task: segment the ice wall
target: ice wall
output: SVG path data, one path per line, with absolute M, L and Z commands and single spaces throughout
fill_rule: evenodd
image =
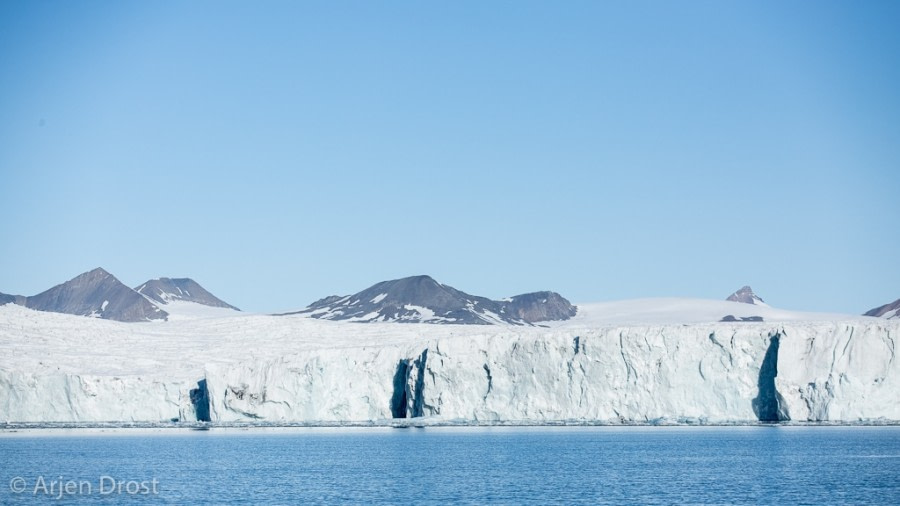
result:
M 900 325 L 885 323 L 866 324 L 838 324 L 815 326 L 792 326 L 783 329 L 778 359 L 778 375 L 775 381 L 776 387 L 786 406 L 786 413 L 794 420 L 825 421 L 851 421 L 877 419 L 900 421 L 900 368 L 896 356 Z
M 248 360 L 235 363 L 211 362 L 192 382 L 134 377 L 41 376 L 0 370 L 0 421 L 157 421 L 175 418 L 186 420 L 291 422 L 380 420 L 422 416 L 451 421 L 549 421 L 648 422 L 657 421 L 754 422 L 760 420 L 831 421 L 900 420 L 900 369 L 894 359 L 899 323 L 856 322 L 840 323 L 666 325 L 574 330 L 515 331 L 418 341 L 414 344 L 312 350 L 268 360 Z
M 0 422 L 105 422 L 166 421 L 174 419 L 196 420 L 196 411 L 189 398 L 190 385 L 187 381 L 169 381 L 133 376 L 118 377 L 64 374 L 34 374 L 17 371 L 0 371 Z

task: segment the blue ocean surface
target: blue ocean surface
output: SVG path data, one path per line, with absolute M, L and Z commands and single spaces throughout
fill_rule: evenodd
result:
M 779 504 L 900 504 L 900 427 L 666 427 L 366 428 L 267 430 L 235 430 L 86 433 L 75 430 L 64 434 L 0 434 L 0 503 L 131 504 L 279 504 L 323 503 L 396 504 L 428 503 L 501 504 L 711 504 L 756 503 Z

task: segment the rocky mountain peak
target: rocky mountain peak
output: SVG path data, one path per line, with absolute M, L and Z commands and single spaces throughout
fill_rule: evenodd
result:
M 765 302 L 758 296 L 754 293 L 751 287 L 748 285 L 741 288 L 726 298 L 727 301 L 737 302 L 765 306 Z
M 96 268 L 37 295 L 25 298 L 25 306 L 37 310 L 95 317 L 128 322 L 164 319 L 169 315 L 136 292 L 122 283 L 103 268 Z
M 574 315 L 576 310 L 567 300 L 553 292 L 539 292 L 517 296 L 499 302 L 483 297 L 472 295 L 440 283 L 425 274 L 381 282 L 353 295 L 326 297 L 315 302 L 299 313 L 322 319 L 379 322 L 478 324 L 511 323 L 521 325 L 542 321 L 567 319 Z
M 529 322 L 534 322 L 558 320 L 565 320 L 575 316 L 578 309 L 558 293 L 550 291 L 540 291 L 511 297 L 505 305 L 505 312 L 516 318 Z
M 135 288 L 137 292 L 159 304 L 167 304 L 171 301 L 176 300 L 191 302 L 213 307 L 218 307 L 239 310 L 239 309 L 223 301 L 212 294 L 191 278 L 171 278 L 163 277 L 147 281 Z

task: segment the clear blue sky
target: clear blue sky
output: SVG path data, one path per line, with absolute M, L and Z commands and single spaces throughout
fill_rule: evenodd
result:
M 790 309 L 858 313 L 900 297 L 900 29 L 900 2 L 261 2 L 9 2 L 0 3 L 0 231 L 0 292 L 31 295 L 100 265 L 132 287 L 154 276 L 192 277 L 222 298 L 249 311 L 296 309 L 326 294 L 355 292 L 381 280 L 423 273 L 470 293 L 494 297 L 550 288 L 577 302 L 659 296 L 722 298 L 747 283 L 772 305 Z

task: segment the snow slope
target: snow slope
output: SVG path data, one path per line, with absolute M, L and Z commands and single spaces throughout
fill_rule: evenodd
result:
M 570 320 L 563 322 L 541 322 L 540 325 L 552 327 L 587 327 L 629 324 L 683 324 L 719 322 L 727 315 L 742 317 L 760 316 L 768 322 L 832 321 L 847 320 L 867 320 L 854 315 L 797 312 L 773 308 L 769 306 L 755 305 L 737 302 L 686 298 L 648 298 L 600 303 L 579 304 L 577 314 Z
M 900 420 L 900 368 L 894 360 L 900 321 L 842 315 L 803 314 L 733 302 L 683 299 L 647 299 L 580 306 L 576 318 L 547 327 L 485 326 L 334 322 L 299 316 L 248 315 L 231 311 L 214 315 L 185 312 L 167 322 L 126 323 L 34 311 L 15 305 L 0 306 L 0 421 L 142 421 L 191 420 L 289 422 L 385 420 L 421 416 L 433 421 L 531 421 L 648 422 L 657 421 L 751 422 L 776 419 L 823 421 Z M 764 317 L 763 323 L 720 323 L 726 314 Z
M 168 314 L 168 320 L 190 320 L 212 318 L 222 318 L 236 316 L 242 314 L 239 310 L 228 307 L 215 307 L 200 303 L 171 299 L 162 306 Z

